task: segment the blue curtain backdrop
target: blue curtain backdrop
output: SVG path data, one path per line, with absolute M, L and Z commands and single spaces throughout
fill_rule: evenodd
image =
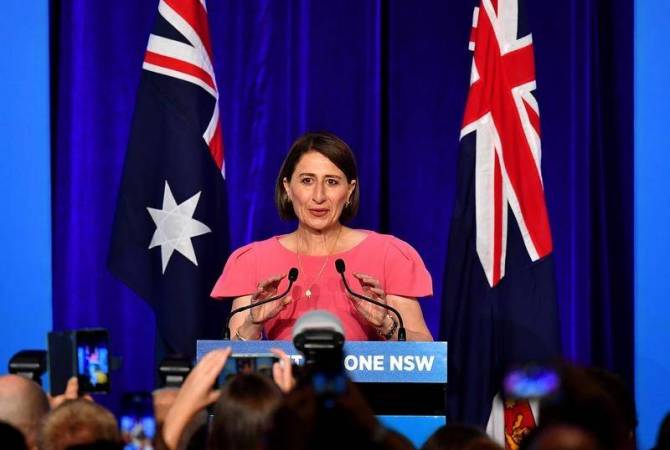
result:
M 421 303 L 430 328 L 437 338 L 449 222 L 454 198 L 459 129 L 469 80 L 471 54 L 467 51 L 473 3 L 459 0 L 385 1 L 336 0 L 209 0 L 208 5 L 222 109 L 232 242 L 234 247 L 292 229 L 278 219 L 273 204 L 273 186 L 278 168 L 292 140 L 306 130 L 328 129 L 346 139 L 358 156 L 362 202 L 356 226 L 392 233 L 417 247 L 434 278 L 435 296 Z M 527 0 L 526 5 L 535 45 L 538 89 L 542 125 L 544 181 L 553 233 L 564 350 L 569 358 L 614 369 L 632 381 L 632 0 L 543 2 Z M 143 54 L 157 9 L 157 1 L 118 0 L 114 2 L 52 1 L 53 82 L 53 260 L 54 328 L 101 326 L 111 329 L 113 351 L 123 356 L 125 365 L 116 379 L 118 390 L 149 389 L 153 386 L 154 322 L 149 307 L 109 274 L 105 267 L 113 214 Z

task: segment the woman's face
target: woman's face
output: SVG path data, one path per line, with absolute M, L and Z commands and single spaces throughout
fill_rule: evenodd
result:
M 339 218 L 344 207 L 354 189 L 356 181 L 348 182 L 346 176 L 337 166 L 321 153 L 314 151 L 309 151 L 300 158 L 290 179 L 283 179 L 284 188 L 292 204 L 296 215 L 301 225 L 306 226 L 315 230 L 324 231 L 339 223 Z

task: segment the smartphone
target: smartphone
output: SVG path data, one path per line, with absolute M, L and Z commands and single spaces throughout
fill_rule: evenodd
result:
M 153 450 L 152 444 L 156 431 L 156 425 L 153 407 L 153 398 L 151 394 L 147 392 L 134 392 L 123 395 L 121 403 L 120 425 L 122 437 L 124 444 L 124 450 Z
M 219 386 L 223 385 L 230 378 L 239 373 L 257 373 L 272 378 L 272 368 L 274 363 L 279 361 L 278 357 L 271 353 L 251 353 L 241 354 L 231 354 L 218 379 Z
M 560 377 L 556 370 L 549 367 L 533 365 L 529 365 L 509 371 L 503 379 L 503 389 L 506 396 L 513 399 L 537 399 L 549 396 L 557 392 L 560 386 Z
M 75 336 L 75 340 L 77 360 L 77 374 L 80 392 L 95 393 L 106 392 L 110 392 L 109 349 L 109 338 L 108 331 L 103 329 L 91 329 L 87 330 L 77 330 Z
M 92 328 L 84 329 L 49 332 L 48 337 L 48 358 L 50 386 L 52 395 L 62 394 L 65 390 L 69 379 L 75 375 L 78 379 L 80 393 L 101 393 L 110 391 L 110 373 L 109 336 L 108 331 L 102 328 Z

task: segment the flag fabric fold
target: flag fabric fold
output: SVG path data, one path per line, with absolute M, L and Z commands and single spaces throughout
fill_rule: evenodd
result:
M 158 332 L 164 352 L 194 356 L 196 338 L 218 338 L 224 313 L 223 307 L 210 299 L 209 294 L 224 264 L 229 251 L 229 240 L 222 137 L 219 115 L 218 92 L 213 66 L 205 2 L 198 0 L 160 0 L 156 21 L 147 46 L 118 197 L 108 260 L 109 270 L 148 302 L 155 312 Z
M 450 421 L 486 425 L 493 398 L 500 389 L 503 375 L 510 367 L 531 361 L 546 362 L 560 355 L 560 343 L 551 235 L 540 168 L 541 156 L 539 110 L 534 94 L 536 88 L 532 41 L 523 13 L 523 2 L 515 0 L 482 0 L 474 12 L 470 49 L 474 51 L 470 86 L 461 133 L 456 199 L 448 243 L 441 336 L 449 342 L 448 416 Z

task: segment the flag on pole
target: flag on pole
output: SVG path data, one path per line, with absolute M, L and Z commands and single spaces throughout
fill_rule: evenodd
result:
M 161 0 L 143 62 L 141 78 L 118 198 L 108 262 L 111 271 L 150 304 L 155 312 L 158 332 L 166 352 L 194 355 L 196 338 L 217 338 L 223 317 L 222 307 L 210 299 L 209 294 L 224 264 L 229 251 L 229 246 L 222 135 L 219 117 L 218 91 L 214 70 L 205 0 Z
M 547 361 L 559 355 L 560 345 L 551 236 L 540 167 L 541 155 L 539 109 L 534 93 L 536 88 L 532 39 L 524 17 L 522 0 L 482 0 L 474 12 L 470 49 L 474 51 L 469 92 L 461 131 L 456 202 L 451 224 L 445 278 L 445 292 L 441 334 L 449 343 L 448 420 L 481 425 L 487 424 L 493 399 L 500 388 L 504 372 L 511 366 L 532 361 Z

